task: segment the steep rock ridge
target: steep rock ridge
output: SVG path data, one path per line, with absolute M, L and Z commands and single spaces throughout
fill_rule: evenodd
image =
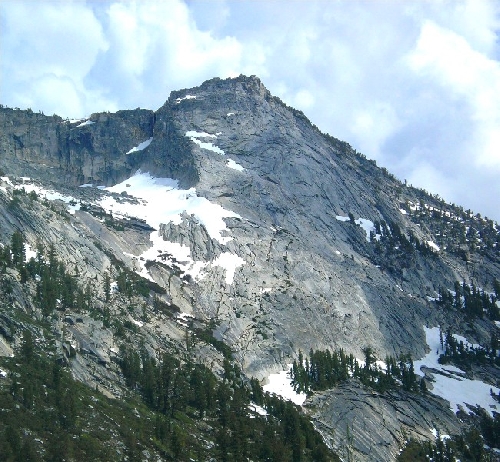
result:
M 439 256 L 433 263 L 403 277 L 385 273 L 373 264 L 373 247 L 362 228 L 337 220 L 349 213 L 370 220 L 395 221 L 425 236 L 425 232 L 412 225 L 399 211 L 399 201 L 404 200 L 401 184 L 343 143 L 323 135 L 299 112 L 289 108 L 269 93 L 256 77 L 242 77 L 228 80 L 213 79 L 196 88 L 174 92 L 157 114 L 157 121 L 171 116 L 176 131 L 190 140 L 192 154 L 199 177 L 197 193 L 239 214 L 244 220 L 235 226 L 230 225 L 232 236 L 231 246 L 247 263 L 238 270 L 234 283 L 228 287 L 212 279 L 199 281 L 200 298 L 195 299 L 195 309 L 201 316 L 218 319 L 219 335 L 234 347 L 248 372 L 261 375 L 264 363 L 285 362 L 300 349 L 345 347 L 359 356 L 364 346 L 372 345 L 379 355 L 408 352 L 415 356 L 423 355 L 425 343 L 421 326 L 427 322 L 438 323 L 440 319 L 423 296 L 457 278 Z M 242 169 L 229 168 L 229 161 L 236 162 Z M 467 272 L 459 266 L 458 271 L 463 275 Z
M 196 88 L 173 92 L 166 104 L 155 113 L 146 110 L 120 111 L 115 114 L 95 114 L 85 121 L 70 121 L 2 107 L 1 167 L 9 174 L 30 174 L 70 184 L 89 182 L 110 184 L 125 179 L 137 169 L 178 179 L 182 187 L 196 186 L 197 194 L 240 215 L 242 220 L 226 219 L 231 237 L 225 248 L 246 262 L 236 270 L 233 283 L 227 284 L 225 270 L 215 266 L 197 284 L 186 284 L 173 269 L 153 267 L 148 271 L 175 290 L 174 302 L 219 323 L 218 335 L 233 346 L 245 370 L 263 377 L 269 368 L 283 367 L 301 349 L 343 347 L 360 357 L 363 346 L 371 345 L 379 355 L 406 353 L 421 357 L 424 352 L 422 325 L 442 323 L 446 315 L 436 309 L 424 296 L 434 296 L 439 287 L 452 287 L 453 281 L 470 278 L 467 264 L 442 253 L 431 260 L 418 255 L 387 272 L 376 265 L 376 250 L 365 229 L 338 219 L 352 213 L 353 218 L 397 223 L 402 230 L 410 230 L 423 241 L 433 238 L 429 230 L 415 225 L 398 209 L 407 199 L 416 200 L 414 190 L 405 187 L 372 162 L 357 154 L 349 145 L 319 132 L 300 111 L 293 110 L 271 95 L 256 76 L 232 79 L 213 79 Z M 193 221 L 185 217 L 180 226 L 164 223 L 160 231 L 165 240 L 187 245 L 195 258 L 207 264 L 219 256 L 222 249 Z M 130 260 L 114 245 L 117 259 Z M 491 276 L 499 272 L 493 267 Z

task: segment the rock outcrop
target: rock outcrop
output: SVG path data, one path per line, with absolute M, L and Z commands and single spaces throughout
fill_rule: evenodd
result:
M 344 460 L 367 461 L 384 461 L 395 460 L 407 441 L 411 439 L 420 441 L 432 439 L 436 432 L 445 435 L 460 433 L 461 424 L 458 418 L 449 412 L 448 403 L 429 394 L 421 395 L 399 391 L 392 391 L 381 394 L 367 388 L 355 381 L 342 384 L 333 390 L 317 393 L 306 405 L 319 431 Z

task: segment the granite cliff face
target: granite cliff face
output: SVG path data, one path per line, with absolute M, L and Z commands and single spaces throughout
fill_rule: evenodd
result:
M 135 166 L 134 156 L 123 156 L 127 151 L 142 141 L 152 136 L 154 113 L 148 110 L 120 111 L 114 114 L 105 113 L 92 115 L 89 119 L 76 121 L 64 120 L 55 115 L 50 117 L 38 113 L 2 108 L 0 112 L 0 124 L 2 131 L 0 144 L 3 168 L 10 173 L 25 176 L 33 176 L 73 185 L 87 183 L 110 184 L 129 174 Z
M 234 282 L 222 291 L 215 289 L 220 281 L 206 280 L 198 285 L 200 295 L 194 309 L 200 316 L 218 319 L 220 337 L 236 348 L 246 369 L 258 374 L 267 350 L 270 366 L 276 359 L 275 352 L 293 357 L 299 349 L 341 347 L 360 355 L 363 346 L 372 345 L 380 355 L 408 352 L 415 356 L 422 355 L 425 349 L 422 326 L 427 323 L 438 323 L 440 314 L 431 306 L 425 296 L 433 296 L 440 286 L 450 286 L 452 281 L 467 278 L 467 268 L 458 260 L 451 267 L 446 255 L 431 259 L 417 256 L 405 271 L 389 273 L 374 264 L 375 246 L 363 228 L 337 219 L 350 214 L 372 221 L 398 222 L 403 229 L 410 229 L 423 241 L 435 238 L 403 216 L 399 206 L 412 196 L 400 183 L 340 141 L 325 136 L 312 126 L 303 114 L 289 108 L 271 95 L 257 78 L 243 78 L 226 81 L 215 79 L 197 88 L 174 93 L 156 115 L 155 133 L 164 131 L 165 120 L 171 120 L 179 135 L 194 132 L 204 136 L 193 136 L 185 155 L 191 157 L 198 176 L 195 186 L 198 194 L 238 214 L 242 220 L 227 220 L 233 240 L 226 247 L 246 261 L 238 270 Z M 165 145 L 154 137 L 149 149 L 158 157 Z M 203 147 L 202 143 L 215 146 L 225 154 Z M 187 231 L 193 227 L 190 221 L 182 221 Z M 232 161 L 241 169 L 230 168 Z M 272 326 L 264 337 L 267 323 Z
M 5 175 L 32 177 L 72 196 L 83 204 L 98 203 L 109 193 L 89 188 L 72 188 L 85 183 L 110 186 L 128 180 L 137 170 L 177 180 L 180 188 L 207 200 L 233 214 L 224 219 L 226 228 L 218 238 L 194 214 L 180 213 L 179 219 L 154 226 L 124 220 L 111 226 L 97 214 L 82 209 L 64 219 L 36 204 L 29 210 L 12 212 L 9 205 L 11 190 L 0 196 L 2 240 L 20 228 L 34 247 L 37 240 L 56 244 L 60 257 L 102 285 L 103 273 L 117 263 L 142 274 L 163 289 L 162 300 L 212 327 L 216 339 L 228 345 L 245 374 L 261 379 L 291 363 L 301 350 L 342 348 L 362 359 L 364 347 L 370 346 L 379 358 L 409 354 L 418 359 L 428 351 L 423 326 L 449 325 L 463 333 L 467 330 L 476 342 L 487 342 L 496 326 L 481 319 L 470 329 L 465 318 L 437 307 L 433 300 L 440 288 L 453 288 L 454 281 L 470 280 L 490 291 L 493 277 L 500 278 L 500 263 L 494 253 L 471 254 L 466 260 L 449 251 L 429 249 L 402 254 L 400 248 L 382 249 L 383 233 L 374 223 L 392 223 L 391 237 L 397 229 L 423 243 L 438 240 L 433 227 L 411 219 L 406 209 L 425 202 L 427 209 L 442 209 L 447 205 L 431 196 L 404 185 L 346 144 L 320 132 L 305 116 L 271 95 L 256 76 L 224 80 L 213 79 L 196 88 L 173 92 L 161 109 L 94 114 L 87 120 L 75 122 L 19 110 L 0 108 L 0 167 Z M 427 411 L 420 399 L 402 405 L 405 418 L 395 417 L 397 403 L 406 399 L 396 396 L 365 400 L 357 386 L 349 385 L 343 390 L 312 399 L 313 415 L 326 440 L 349 453 L 354 446 L 358 460 L 393 460 L 404 439 L 400 430 L 406 426 L 422 437 L 430 421 L 443 421 L 448 432 L 460 427 L 457 419 L 437 401 L 429 402 Z M 153 314 L 140 326 L 142 338 L 151 350 L 184 344 L 186 325 Z M 194 275 L 184 262 L 166 253 L 145 257 L 155 235 L 166 243 L 188 249 L 189 258 L 203 268 L 203 277 Z M 349 428 L 338 424 L 339 419 L 371 421 L 367 413 L 380 414 L 382 408 L 392 418 L 357 433 L 356 442 L 347 442 Z M 218 353 L 208 347 L 198 350 L 198 359 L 207 364 L 220 364 Z M 352 402 L 362 401 L 355 418 L 348 411 L 335 413 L 342 401 L 352 411 Z M 125 186 L 113 196 L 123 202 L 134 201 Z M 113 376 L 103 372 L 102 380 L 112 389 Z M 109 332 L 102 348 L 113 348 L 112 336 Z M 239 263 L 232 268 L 220 262 L 229 257 Z M 81 363 L 75 370 L 89 380 Z M 376 443 L 363 443 L 369 433 Z

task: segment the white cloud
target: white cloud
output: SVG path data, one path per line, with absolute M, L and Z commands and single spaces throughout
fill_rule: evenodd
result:
M 399 129 L 400 125 L 398 114 L 392 105 L 386 102 L 380 101 L 374 101 L 369 103 L 364 107 L 357 109 L 353 115 L 353 125 L 351 129 L 360 141 L 359 149 L 363 152 L 369 153 L 370 157 L 377 159 L 380 157 L 380 151 L 384 142 Z
M 50 113 L 60 110 L 71 110 L 67 103 L 72 102 L 77 112 L 85 107 L 85 90 L 83 79 L 92 67 L 99 52 L 106 50 L 107 43 L 103 35 L 101 26 L 91 11 L 84 4 L 73 2 L 18 2 L 8 1 L 2 3 L 0 12 L 2 23 L 1 49 L 2 57 L 1 75 L 2 85 L 2 98 L 5 103 L 17 106 L 29 100 L 33 106 Z
M 309 90 L 305 89 L 300 89 L 297 93 L 294 98 L 294 105 L 303 109 L 306 110 L 314 106 L 315 102 L 315 98 L 313 94 Z
M 453 196 L 455 181 L 450 182 L 450 178 L 445 175 L 440 171 L 425 160 L 423 160 L 418 163 L 415 163 L 413 169 L 409 170 L 408 182 L 409 184 L 416 185 L 429 191 L 434 193 L 437 191 L 445 197 Z
M 107 23 L 105 27 L 106 36 L 110 43 L 109 50 L 103 54 L 88 79 L 97 86 L 104 86 L 108 94 L 121 101 L 123 107 L 147 106 L 156 109 L 165 101 L 170 91 L 200 84 L 205 79 L 216 76 L 226 77 L 239 75 L 241 67 L 245 67 L 245 63 L 254 60 L 261 61 L 261 54 L 257 53 L 251 57 L 243 59 L 243 46 L 235 37 L 229 36 L 218 38 L 209 30 L 199 30 L 189 9 L 182 1 L 171 0 L 167 2 L 162 1 L 110 3 L 104 13 Z M 102 80 L 102 74 L 107 74 L 108 82 Z
M 52 109 L 48 114 L 81 114 L 85 111 L 83 102 L 85 95 L 81 94 L 72 79 L 67 77 L 59 77 L 53 74 L 49 74 L 45 73 L 38 78 L 31 79 L 30 83 L 33 87 L 31 94 L 27 95 L 23 93 L 19 94 L 20 105 L 24 107 L 34 107 L 41 105 Z M 57 93 L 58 97 L 54 98 Z
M 421 34 L 414 51 L 409 57 L 409 65 L 417 73 L 432 80 L 435 84 L 440 85 L 443 92 L 451 92 L 455 97 L 465 100 L 470 106 L 470 122 L 475 125 L 475 132 L 473 138 L 468 142 L 470 151 L 475 151 L 474 162 L 477 167 L 486 167 L 500 169 L 500 152 L 498 148 L 500 139 L 500 63 L 489 58 L 473 49 L 464 38 L 451 31 L 443 29 L 428 20 L 423 26 Z

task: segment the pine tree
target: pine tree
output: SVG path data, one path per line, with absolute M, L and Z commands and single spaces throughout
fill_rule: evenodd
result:
M 26 259 L 25 242 L 22 233 L 16 230 L 11 237 L 11 242 L 12 262 L 14 265 L 19 266 L 23 265 Z
M 103 288 L 104 290 L 105 300 L 107 304 L 110 301 L 111 289 L 111 280 L 110 275 L 108 271 L 107 270 L 104 274 Z

